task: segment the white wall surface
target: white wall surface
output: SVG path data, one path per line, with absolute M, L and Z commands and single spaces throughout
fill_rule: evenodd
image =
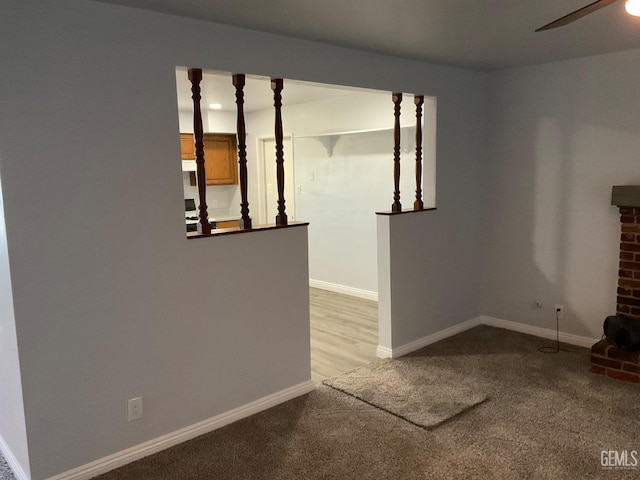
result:
M 488 130 L 486 121 L 487 103 L 483 80 L 477 79 L 469 88 L 458 91 L 458 84 L 437 91 L 437 129 L 436 210 L 390 216 L 378 216 L 377 223 L 378 246 L 379 312 L 379 346 L 390 351 L 480 315 L 480 288 L 482 208 L 486 139 Z M 404 210 L 411 209 L 412 202 L 404 202 Z
M 478 276 L 480 259 L 477 254 L 480 249 L 478 235 L 477 204 L 468 219 L 467 228 L 462 228 L 456 221 L 447 205 L 447 201 L 443 199 L 436 210 L 392 216 L 382 215 L 377 217 L 379 286 L 379 346 L 389 350 L 395 349 L 475 317 L 480 313 Z
M 286 134 L 293 137 L 293 149 L 285 149 L 285 164 L 295 164 L 295 176 L 286 174 L 284 182 L 296 185 L 295 195 L 287 195 L 286 205 L 289 218 L 309 222 L 309 259 L 310 279 L 334 286 L 358 290 L 373 297 L 377 295 L 376 211 L 390 210 L 393 199 L 393 104 L 390 92 L 344 89 L 342 97 L 291 105 L 287 104 L 287 87 L 290 81 L 286 80 L 283 95 L 283 123 Z M 261 162 L 259 139 L 274 136 L 274 108 L 244 113 L 246 122 L 250 213 L 255 225 L 275 223 L 273 217 L 266 214 L 264 183 L 259 182 L 265 175 Z M 423 108 L 423 199 L 427 206 L 435 206 L 436 98 L 426 96 Z M 411 207 L 415 196 L 415 128 L 402 128 L 401 193 L 405 207 Z M 240 194 L 238 186 L 216 186 L 206 188 L 210 216 L 239 214 Z M 224 111 L 204 111 L 203 118 L 204 131 L 231 132 L 236 129 L 236 113 Z M 401 125 L 414 127 L 415 123 L 415 107 L 412 94 L 405 94 L 401 110 Z M 193 132 L 192 112 L 180 111 L 180 132 Z M 197 187 L 189 186 L 189 174 L 184 174 L 185 197 L 198 199 Z M 270 102 L 273 96 L 268 78 L 261 93 Z M 233 91 L 224 92 L 222 97 L 231 105 L 235 97 Z M 328 133 L 345 133 L 331 137 L 321 136 Z M 270 161 L 274 162 L 275 152 L 270 150 Z M 355 135 L 346 132 L 364 132 Z
M 447 285 L 454 280 L 462 302 L 453 303 L 439 322 L 467 319 L 476 313 L 478 282 L 468 271 L 476 269 L 478 175 L 483 156 L 486 75 L 290 39 L 255 32 L 81 0 L 14 0 L 4 3 L 0 17 L 0 156 L 18 345 L 32 479 L 40 480 L 170 432 L 305 381 L 310 378 L 306 235 L 304 228 L 195 240 L 185 240 L 175 90 L 175 66 L 180 65 L 399 91 L 420 92 L 438 97 L 438 219 L 420 218 L 418 230 L 449 239 L 437 244 Z M 138 422 L 126 423 L 126 399 L 143 396 L 145 417 Z M 413 238 L 414 248 L 430 248 L 430 236 Z M 400 331 L 401 339 L 421 330 Z M 280 301 L 279 290 L 287 292 L 287 302 Z
M 483 78 L 476 78 L 474 82 L 463 89 L 456 83 L 437 90 L 437 129 L 436 210 L 390 216 L 377 216 L 379 300 L 379 346 L 388 351 L 395 349 L 480 315 L 480 286 L 482 209 L 486 140 L 488 132 L 486 116 L 487 100 Z M 411 209 L 413 203 L 404 201 L 404 210 Z M 425 200 L 425 206 L 432 205 Z
M 491 86 L 491 141 L 486 174 L 487 186 L 484 219 L 483 313 L 500 318 L 555 330 L 554 305 L 565 304 L 565 313 L 559 329 L 565 332 L 595 338 L 601 337 L 603 317 L 615 313 L 620 228 L 618 209 L 610 205 L 611 186 L 640 184 L 638 153 L 640 149 L 640 95 L 637 88 L 640 75 L 640 51 L 625 52 L 506 71 L 493 75 Z M 541 310 L 531 309 L 534 298 L 544 303 Z
M 352 92 L 344 97 L 293 105 L 286 105 L 286 84 L 283 93 L 283 129 L 286 134 L 292 134 L 294 139 L 294 150 L 302 137 L 319 134 L 393 128 L 394 120 L 391 93 L 379 92 Z M 251 112 L 246 115 L 247 135 L 247 153 L 249 164 L 250 197 L 249 201 L 255 210 L 260 211 L 261 197 L 257 179 L 260 174 L 256 163 L 258 156 L 257 149 L 259 136 L 273 136 L 274 124 L 274 116 L 273 109 Z M 424 128 L 423 147 L 424 166 L 423 197 L 426 204 L 434 206 L 435 200 L 436 112 L 436 98 L 425 98 L 423 113 Z M 403 200 L 406 205 L 412 204 L 415 193 L 414 167 L 415 149 L 414 132 L 409 139 L 406 135 L 402 138 L 403 145 L 413 150 L 403 155 L 403 169 L 402 173 L 403 187 Z M 401 125 L 415 125 L 415 108 L 413 104 L 413 97 L 406 96 L 401 111 Z M 388 206 L 383 209 L 388 210 L 393 202 L 393 176 L 387 178 Z M 391 141 L 389 164 L 393 161 L 393 141 Z M 380 172 L 377 176 L 381 181 L 385 174 Z M 416 93 L 424 92 L 418 89 L 424 87 L 416 87 Z M 301 156 L 294 152 L 294 159 Z M 284 152 L 286 161 L 288 152 Z M 344 140 L 337 140 L 336 145 Z M 371 212 L 377 211 L 372 207 Z
M 391 132 L 343 136 L 334 147 L 332 156 L 328 156 L 326 149 L 315 138 L 300 138 L 295 141 L 295 155 L 296 211 L 299 218 L 310 222 L 309 253 L 310 279 L 377 293 L 377 252 L 375 211 L 388 210 L 392 201 L 393 169 L 392 159 L 393 137 Z
M 282 107 L 284 131 L 293 136 L 293 151 L 285 151 L 285 161 L 294 162 L 295 178 L 285 178 L 285 182 L 294 182 L 296 189 L 295 198 L 286 200 L 290 212 L 294 201 L 297 220 L 310 222 L 309 233 L 309 257 L 310 279 L 339 286 L 352 288 L 377 294 L 376 241 L 376 225 L 375 212 L 389 210 L 393 201 L 393 105 L 390 92 L 352 92 L 344 97 Z M 273 135 L 274 112 L 270 109 L 247 113 L 247 126 L 251 133 L 248 138 L 249 179 L 253 186 L 250 204 L 255 220 L 261 223 L 273 223 L 262 215 L 264 209 L 257 178 L 263 174 L 259 165 L 256 138 Z M 433 206 L 435 202 L 435 145 L 436 99 L 427 97 L 424 108 L 424 198 L 427 205 Z M 404 204 L 412 207 L 415 192 L 415 129 L 403 129 L 401 190 Z M 415 125 L 415 109 L 412 96 L 406 96 L 403 103 L 401 125 Z M 386 129 L 382 131 L 332 137 L 333 147 L 326 147 L 329 137 L 313 136 L 329 133 L 364 131 Z M 282 95 L 286 101 L 286 85 Z
M 398 215 L 381 215 L 377 216 L 379 299 L 379 347 L 389 352 L 477 316 L 479 312 L 478 276 L 480 259 L 477 255 L 479 249 L 477 211 L 468 218 L 468 230 L 462 228 L 452 219 L 447 200 L 443 198 L 436 210 Z M 468 264 L 462 265 L 458 257 L 463 257 Z M 457 249 L 452 249 L 450 245 L 456 245 Z M 443 197 L 439 188 L 439 197 Z
M 8 460 L 12 468 L 22 470 L 25 475 L 29 474 L 29 460 L 20 370 L 11 282 L 7 236 L 5 225 L 3 194 L 0 194 L 0 387 L 0 451 Z M 3 163 L 0 154 L 0 171 Z

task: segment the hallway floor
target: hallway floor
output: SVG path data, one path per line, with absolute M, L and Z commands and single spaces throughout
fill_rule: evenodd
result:
M 310 288 L 311 345 L 311 358 L 312 380 L 319 384 L 323 379 L 335 376 L 376 359 L 376 351 L 378 340 L 378 307 L 377 302 L 314 288 Z

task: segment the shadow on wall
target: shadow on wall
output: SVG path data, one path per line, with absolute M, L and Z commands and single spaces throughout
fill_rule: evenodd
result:
M 490 123 L 493 127 L 486 173 L 486 198 L 484 215 L 483 314 L 555 330 L 555 304 L 564 304 L 565 310 L 560 331 L 594 338 L 600 338 L 603 318 L 615 312 L 620 225 L 617 208 L 610 205 L 612 184 L 640 184 L 640 172 L 636 153 L 640 147 L 640 97 L 631 80 L 617 81 L 622 76 L 627 76 L 632 58 L 612 55 L 505 72 L 495 76 L 492 94 Z M 542 309 L 533 307 L 536 300 L 542 302 Z

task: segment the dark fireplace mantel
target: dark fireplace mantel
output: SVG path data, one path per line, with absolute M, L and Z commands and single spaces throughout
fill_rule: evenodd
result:
M 640 186 L 630 185 L 632 186 L 612 186 L 612 193 L 611 204 L 620 207 L 640 207 Z

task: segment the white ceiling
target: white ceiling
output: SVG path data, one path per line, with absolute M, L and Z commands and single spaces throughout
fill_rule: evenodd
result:
M 492 70 L 515 66 L 530 65 L 609 52 L 640 48 L 640 19 L 625 14 L 623 0 L 619 1 L 567 26 L 545 32 L 533 33 L 536 28 L 588 4 L 593 0 L 286 0 L 97 0 L 102 2 L 124 5 L 300 38 L 426 61 L 481 70 Z
M 351 95 L 375 92 L 375 90 L 367 90 L 350 87 L 344 87 L 299 81 L 285 80 L 283 92 L 283 103 L 289 106 L 308 102 L 331 99 Z M 232 84 L 231 73 L 203 71 L 203 78 L 201 84 L 202 108 L 207 110 L 212 103 L 222 104 L 222 111 L 236 111 L 235 98 L 235 88 Z M 273 95 L 269 78 L 254 76 L 246 76 L 246 84 L 244 90 L 244 111 L 249 112 L 273 107 Z M 177 67 L 176 72 L 177 99 L 179 110 L 192 110 L 191 85 L 186 67 Z

